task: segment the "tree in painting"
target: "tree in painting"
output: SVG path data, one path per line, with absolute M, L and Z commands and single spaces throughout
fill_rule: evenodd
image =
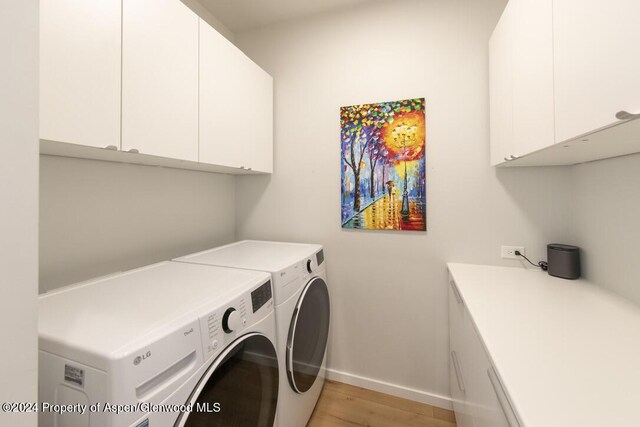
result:
M 412 230 L 426 230 L 425 169 L 424 155 L 425 132 L 424 98 L 341 107 L 342 191 L 342 225 L 346 228 Z
M 388 155 L 388 151 L 384 145 L 383 140 L 378 129 L 377 134 L 373 138 L 367 147 L 367 151 L 369 163 L 370 181 L 369 186 L 370 194 L 370 198 L 375 198 L 377 185 L 375 181 L 376 175 L 376 167 L 379 161 L 383 159 Z

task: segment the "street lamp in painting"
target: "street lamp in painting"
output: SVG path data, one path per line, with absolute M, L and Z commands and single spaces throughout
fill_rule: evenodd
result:
M 395 145 L 402 148 L 402 156 L 404 164 L 404 187 L 402 197 L 402 203 L 401 214 L 405 217 L 409 216 L 409 206 L 408 181 L 407 170 L 407 148 L 413 146 L 416 141 L 417 126 L 400 125 L 396 127 L 392 133 Z

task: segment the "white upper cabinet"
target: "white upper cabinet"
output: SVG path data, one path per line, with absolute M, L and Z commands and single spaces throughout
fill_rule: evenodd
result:
M 248 160 L 248 167 L 255 171 L 269 173 L 273 173 L 273 78 L 243 54 L 242 60 L 245 76 L 245 84 L 240 92 L 245 100 L 245 112 L 252 120 L 246 131 L 246 143 L 248 151 L 244 153 Z
M 489 57 L 490 79 L 490 114 L 491 164 L 496 165 L 508 160 L 510 155 L 514 154 L 513 113 L 513 52 L 514 48 L 513 27 L 514 22 L 512 18 L 514 10 L 513 2 L 509 2 L 506 7 L 501 18 L 496 27 L 490 40 Z
M 491 128 L 491 164 L 495 165 L 513 160 L 524 154 L 538 150 L 554 143 L 553 68 L 552 0 L 510 0 L 490 40 L 490 106 Z
M 491 163 L 495 165 L 517 166 L 568 165 L 640 152 L 640 122 L 634 114 L 640 113 L 640 85 L 635 81 L 640 67 L 640 56 L 633 52 L 633 42 L 640 39 L 640 27 L 636 22 L 640 12 L 640 1 L 634 0 L 510 0 L 490 41 Z M 620 121 L 615 115 L 620 111 L 632 113 Z
M 221 165 L 239 168 L 244 165 L 242 161 L 243 148 L 241 138 L 249 129 L 248 123 L 242 124 L 250 118 L 243 113 L 242 107 L 245 100 L 241 99 L 235 91 L 237 85 L 228 84 L 237 77 L 237 70 L 229 64 L 229 59 L 235 59 L 239 54 L 230 42 L 205 22 L 200 20 L 200 62 L 199 66 L 200 84 L 199 113 L 200 162 L 207 163 L 216 162 Z
M 201 19 L 200 24 L 200 98 L 199 118 L 200 140 L 200 162 L 209 163 L 261 172 L 272 172 L 273 154 L 272 150 L 273 120 L 273 79 L 225 38 Z
M 273 169 L 273 79 L 231 43 L 178 0 L 43 0 L 40 5 L 40 108 L 40 152 L 45 154 L 172 167 L 234 174 L 271 173 Z
M 137 150 L 141 153 L 176 159 L 198 161 L 198 36 L 199 18 L 179 0 L 123 0 L 122 122 L 122 151 Z
M 616 113 L 623 110 L 633 113 L 640 113 L 640 84 L 637 79 L 640 72 L 640 56 L 637 43 L 640 39 L 640 0 L 554 0 L 553 22 L 554 26 L 555 102 L 556 114 L 556 141 L 561 142 L 616 123 Z
M 553 53 L 552 0 L 516 0 L 515 7 L 513 59 L 513 126 L 515 150 L 514 155 L 518 156 L 544 148 L 554 142 L 554 106 Z
M 121 76 L 121 0 L 42 0 L 40 4 L 40 139 L 99 147 L 111 146 L 120 148 L 120 98 Z

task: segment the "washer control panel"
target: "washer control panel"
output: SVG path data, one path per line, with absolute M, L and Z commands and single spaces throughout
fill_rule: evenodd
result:
M 254 313 L 267 303 L 272 300 L 272 289 L 271 280 L 262 285 L 251 292 L 252 309 Z
M 205 360 L 219 352 L 242 333 L 248 326 L 256 323 L 273 311 L 273 305 L 271 282 L 267 281 L 220 306 L 220 308 L 210 312 L 200 318 L 204 356 Z

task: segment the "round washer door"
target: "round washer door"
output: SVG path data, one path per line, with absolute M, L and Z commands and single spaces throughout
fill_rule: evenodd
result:
M 301 295 L 295 308 L 290 325 L 287 344 L 287 373 L 291 387 L 298 393 L 304 393 L 311 388 L 317 377 L 323 361 L 329 333 L 330 307 L 329 292 L 325 281 L 319 277 L 314 277 L 306 286 Z
M 279 374 L 276 350 L 270 340 L 260 333 L 250 333 L 234 341 L 208 368 L 187 402 L 193 405 L 192 412 L 182 414 L 175 423 L 175 427 L 199 427 L 203 426 L 238 427 L 273 427 L 277 405 Z

